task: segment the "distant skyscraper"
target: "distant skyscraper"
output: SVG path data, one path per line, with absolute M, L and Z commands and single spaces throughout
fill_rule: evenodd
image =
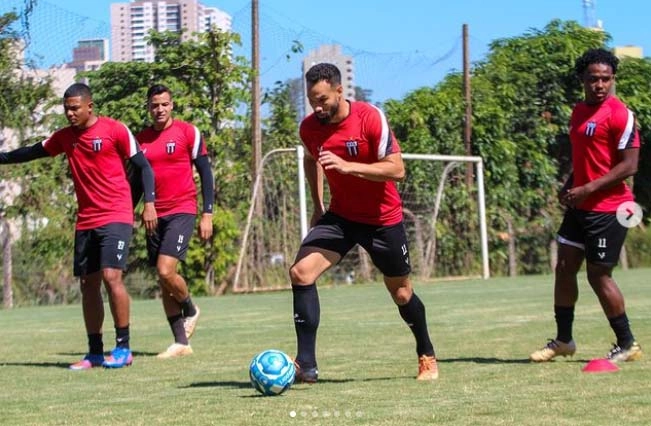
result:
M 342 76 L 342 84 L 344 91 L 344 98 L 352 100 L 355 100 L 354 70 L 353 61 L 353 57 L 342 54 L 340 45 L 322 45 L 316 50 L 309 53 L 303 60 L 303 76 L 315 64 L 324 62 L 331 63 L 337 66 L 341 72 Z M 304 89 L 305 106 L 304 111 L 304 117 L 312 113 L 312 109 L 307 98 L 307 91 L 304 78 L 302 78 Z
M 224 31 L 231 31 L 231 16 L 216 8 L 207 7 L 195 0 L 139 0 L 128 3 L 111 3 L 111 60 L 118 62 L 134 61 L 153 62 L 155 53 L 153 48 L 146 43 L 145 39 L 151 29 L 162 32 L 167 31 L 179 32 L 184 29 L 184 39 L 188 39 L 192 33 L 208 31 L 213 25 Z
M 109 44 L 108 39 L 89 39 L 78 41 L 78 45 L 73 50 L 73 60 L 68 65 L 69 67 L 74 68 L 77 72 L 86 71 L 90 71 L 98 69 L 101 65 L 109 60 Z

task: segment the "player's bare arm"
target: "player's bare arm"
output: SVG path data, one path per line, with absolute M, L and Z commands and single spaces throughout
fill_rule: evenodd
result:
M 340 173 L 353 175 L 365 179 L 378 182 L 393 181 L 402 181 L 406 175 L 401 153 L 393 153 L 378 161 L 370 164 L 346 161 L 329 151 L 322 151 L 319 156 L 318 163 L 326 170 L 334 170 Z
M 573 207 L 581 204 L 588 196 L 597 191 L 609 188 L 621 182 L 627 178 L 635 174 L 637 171 L 639 156 L 639 149 L 633 148 L 619 151 L 619 162 L 606 174 L 584 185 L 567 190 L 562 196 L 562 203 L 568 206 Z

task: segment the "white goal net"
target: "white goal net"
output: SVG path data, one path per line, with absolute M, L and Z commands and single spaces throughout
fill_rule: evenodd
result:
M 398 186 L 403 202 L 405 224 L 409 239 L 413 279 L 423 281 L 456 276 L 480 276 L 488 279 L 489 273 L 483 178 L 483 164 L 480 157 L 454 156 L 402 153 L 408 176 Z M 302 166 L 304 152 L 302 146 L 294 148 L 280 149 L 269 152 L 262 159 L 259 175 L 254 185 L 248 217 L 242 234 L 240 252 L 233 283 L 233 292 L 250 291 L 287 287 L 289 283 L 288 271 L 303 238 L 307 232 L 307 222 L 312 212 Z M 363 249 L 356 247 L 337 265 L 320 279 L 333 284 L 347 284 L 382 279 Z M 327 205 L 328 193 L 326 183 L 324 191 Z

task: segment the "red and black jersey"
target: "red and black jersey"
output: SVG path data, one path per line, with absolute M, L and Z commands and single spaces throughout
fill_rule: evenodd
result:
M 123 123 L 107 117 L 98 117 L 97 122 L 85 129 L 78 129 L 71 126 L 59 130 L 41 144 L 51 157 L 65 152 L 70 167 L 78 204 L 76 230 L 94 229 L 110 223 L 118 223 L 133 224 L 133 210 L 130 189 L 125 170 L 125 160 L 137 154 L 138 146 L 132 134 Z
M 322 124 L 313 113 L 304 119 L 300 127 L 300 136 L 306 148 L 316 160 L 321 150 L 327 150 L 347 161 L 370 164 L 381 160 L 390 154 L 401 152 L 399 144 L 390 128 L 384 113 L 379 108 L 364 102 L 350 102 L 350 114 L 340 123 Z M 402 203 L 394 181 L 377 182 L 355 176 L 342 174 L 330 169 L 325 174 L 329 185 L 331 198 L 328 210 L 348 220 L 373 225 L 392 225 L 402 221 Z
M 634 115 L 621 101 L 614 96 L 610 96 L 598 105 L 589 105 L 583 102 L 576 105 L 573 110 L 570 122 L 570 139 L 572 147 L 573 179 L 573 187 L 581 186 L 606 174 L 619 162 L 619 151 L 622 150 L 641 147 Z M 626 183 L 622 181 L 616 185 L 596 192 L 590 196 L 577 208 L 588 211 L 614 213 L 620 204 L 634 199 L 632 192 Z
M 198 156 L 207 155 L 206 146 L 197 127 L 189 123 L 178 120 L 173 120 L 172 125 L 161 131 L 149 127 L 137 134 L 136 138 L 139 142 L 145 156 L 151 165 L 154 172 L 156 197 L 155 205 L 158 216 L 161 217 L 180 213 L 197 214 L 197 200 L 196 187 L 193 174 L 193 162 Z

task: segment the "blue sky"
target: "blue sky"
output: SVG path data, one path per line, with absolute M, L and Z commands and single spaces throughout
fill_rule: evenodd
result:
M 332 0 L 325 2 L 298 0 L 259 0 L 261 28 L 262 87 L 271 87 L 274 81 L 300 77 L 300 63 L 289 50 L 293 41 L 298 39 L 308 50 L 317 44 L 342 44 L 344 52 L 355 57 L 356 83 L 373 91 L 373 100 L 382 102 L 388 98 L 399 98 L 415 88 L 436 84 L 448 71 L 461 69 L 461 30 L 464 23 L 469 25 L 471 61 L 484 59 L 489 43 L 495 39 L 522 35 L 532 28 L 541 29 L 554 18 L 584 22 L 583 0 L 402 0 Z M 32 26 L 33 35 L 31 51 L 39 56 L 40 65 L 46 66 L 70 60 L 76 40 L 98 36 L 109 31 L 109 0 L 38 0 L 37 11 L 42 13 Z M 648 22 L 651 12 L 651 0 L 593 0 L 595 17 L 603 22 L 603 28 L 612 35 L 611 45 L 640 45 L 646 56 L 651 56 L 651 26 Z M 243 54 L 249 55 L 250 21 L 250 2 L 246 0 L 203 0 L 204 4 L 222 9 L 234 17 L 234 27 L 245 39 Z M 0 13 L 23 4 L 23 0 L 1 0 Z

